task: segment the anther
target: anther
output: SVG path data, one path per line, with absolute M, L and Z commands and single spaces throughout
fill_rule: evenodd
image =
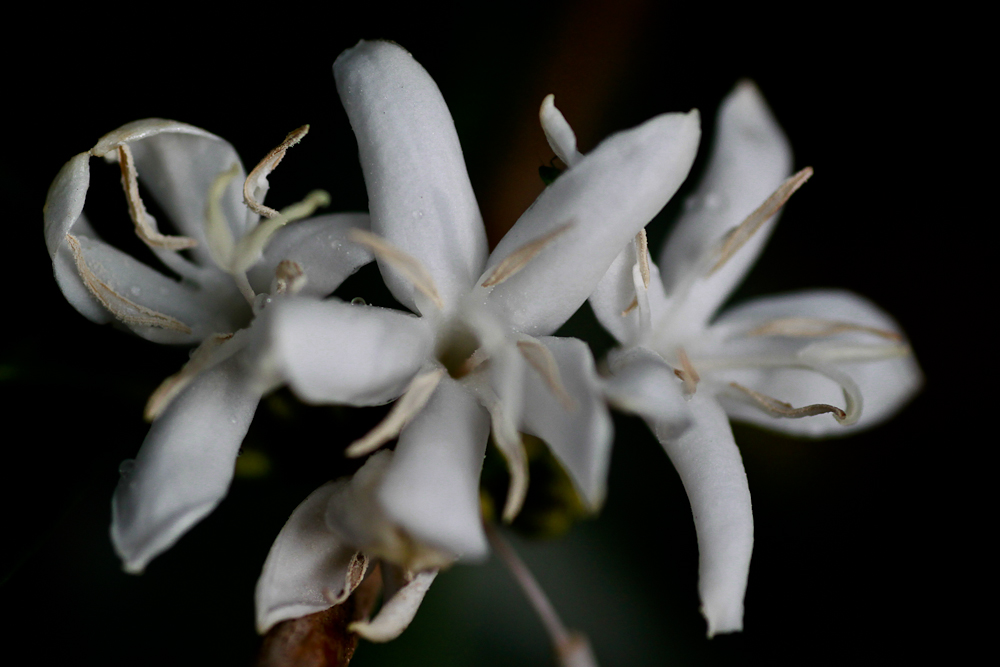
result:
M 903 341 L 903 336 L 895 332 L 846 322 L 804 317 L 791 317 L 777 319 L 761 325 L 747 332 L 746 336 L 777 336 L 800 337 L 822 337 L 848 332 L 859 332 L 871 334 L 894 341 Z
M 536 239 L 525 244 L 513 252 L 496 265 L 487 278 L 481 283 L 481 287 L 492 287 L 505 281 L 520 271 L 549 243 L 572 227 L 574 223 L 569 222 L 547 233 Z
M 157 229 L 155 220 L 147 211 L 141 198 L 138 188 L 137 173 L 131 151 L 127 144 L 121 144 L 118 148 L 119 164 L 122 176 L 122 185 L 126 196 L 130 216 L 134 224 L 136 233 L 148 246 L 170 250 L 177 250 L 194 247 L 198 244 L 195 239 L 184 236 L 169 236 L 161 234 Z
M 444 305 L 431 275 L 419 260 L 397 248 L 375 234 L 354 228 L 349 231 L 349 240 L 367 247 L 380 259 L 402 274 L 420 292 L 429 299 L 440 310 L 444 310 Z
M 847 418 L 847 413 L 840 408 L 827 404 L 812 404 L 799 408 L 795 408 L 790 404 L 753 390 L 731 381 L 729 386 L 741 392 L 753 402 L 751 403 L 773 417 L 798 418 L 828 413 L 832 413 L 837 422 L 844 422 Z
M 156 420 L 183 389 L 187 387 L 198 374 L 222 362 L 237 351 L 238 347 L 234 345 L 230 346 L 220 353 L 219 348 L 222 344 L 231 339 L 234 334 L 213 334 L 205 339 L 193 352 L 188 362 L 175 374 L 168 377 L 160 384 L 147 401 L 144 411 L 144 419 L 149 422 Z
M 674 370 L 675 375 L 682 380 L 684 387 L 684 392 L 687 397 L 693 396 L 695 394 L 700 377 L 690 361 L 688 356 L 682 347 L 677 347 L 677 355 L 681 368 Z
M 278 216 L 279 212 L 258 202 L 255 197 L 256 191 L 262 187 L 266 187 L 267 182 L 266 177 L 276 168 L 283 158 L 287 150 L 298 143 L 309 132 L 309 125 L 304 125 L 289 133 L 278 147 L 269 152 L 251 172 L 244 181 L 243 194 L 245 202 L 249 208 L 259 215 L 269 218 Z

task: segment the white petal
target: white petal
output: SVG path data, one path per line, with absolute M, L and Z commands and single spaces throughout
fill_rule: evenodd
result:
M 386 642 L 396 638 L 405 630 L 412 621 L 426 593 L 437 574 L 437 569 L 416 574 L 412 580 L 401 588 L 388 600 L 383 605 L 376 616 L 370 621 L 360 621 L 352 623 L 348 628 L 372 642 Z
M 146 187 L 174 225 L 177 233 L 196 239 L 199 244 L 190 250 L 200 266 L 212 266 L 205 238 L 205 215 L 210 187 L 217 176 L 235 164 L 240 165 L 237 177 L 230 182 L 220 202 L 223 213 L 236 239 L 243 237 L 249 223 L 255 222 L 258 216 L 250 214 L 243 201 L 242 187 L 245 175 L 239 156 L 228 142 L 202 129 L 181 123 L 159 119 L 148 119 L 128 124 L 103 137 L 91 152 L 96 156 L 112 150 L 122 143 L 128 143 L 133 154 L 140 182 Z M 162 232 L 164 221 L 159 221 Z
M 577 142 L 575 134 L 563 115 L 554 103 L 554 95 L 550 94 L 543 99 L 539 115 L 544 134 L 549 145 L 553 151 L 569 168 L 580 161 L 583 156 L 577 149 Z
M 352 592 L 346 589 L 360 582 L 363 571 L 355 560 L 356 548 L 346 544 L 327 528 L 325 520 L 326 506 L 337 482 L 330 482 L 313 492 L 293 512 L 271 547 L 256 587 L 255 600 L 258 633 L 263 634 L 278 622 L 321 611 L 332 606 L 335 600 L 344 598 Z
M 389 243 L 419 260 L 429 271 L 445 304 L 452 305 L 470 290 L 486 259 L 487 245 L 481 216 L 469 179 L 452 117 L 434 81 L 412 56 L 398 45 L 385 41 L 361 42 L 339 56 L 333 67 L 338 91 L 357 137 L 369 199 L 372 232 L 385 238 Z M 383 262 L 379 266 L 392 293 L 403 304 L 416 310 L 412 285 Z
M 601 384 L 595 369 L 592 355 L 585 342 L 571 338 L 545 337 L 538 340 L 548 348 L 558 365 L 561 382 L 574 402 L 572 406 L 564 405 L 535 369 L 527 369 L 525 379 L 525 395 L 524 430 L 544 440 L 555 456 L 565 468 L 581 496 L 593 511 L 599 509 L 604 500 L 613 433 L 611 419 L 601 393 Z
M 668 201 L 686 177 L 695 155 L 700 132 L 697 111 L 686 114 L 663 114 L 635 128 L 610 137 L 550 185 L 504 237 L 489 258 L 487 272 L 519 248 L 565 224 L 573 225 L 553 240 L 519 272 L 492 288 L 487 300 L 508 318 L 513 329 L 535 336 L 553 333 L 590 295 L 622 249 Z
M 484 557 L 488 550 L 482 526 L 479 493 L 479 479 L 488 438 L 490 421 L 488 414 L 467 391 L 449 377 L 444 377 L 424 410 L 402 430 L 394 455 L 379 492 L 379 498 L 387 514 L 417 540 L 448 551 L 458 557 L 473 559 Z
M 293 390 L 306 401 L 317 403 L 329 402 L 356 405 L 371 405 L 384 403 L 400 395 L 428 357 L 433 341 L 428 325 L 420 319 L 400 311 L 367 306 L 351 305 L 335 300 L 287 299 L 267 308 L 258 319 L 262 321 L 261 329 L 266 337 L 264 347 L 277 379 L 287 381 Z
M 671 423 L 680 432 L 690 421 L 688 405 L 683 396 L 681 381 L 659 355 L 645 348 L 637 347 L 614 352 L 608 359 L 613 373 L 605 382 L 605 392 L 613 407 L 642 416 L 648 420 Z
M 742 630 L 744 599 L 753 544 L 753 522 L 749 489 L 739 450 L 734 441 L 727 417 L 716 401 L 704 392 L 698 391 L 689 402 L 693 423 L 679 437 L 671 424 L 656 421 L 650 424 L 679 474 L 691 504 L 699 546 L 699 592 L 702 603 L 702 612 L 708 622 L 708 636 Z
M 249 386 L 237 357 L 208 371 L 195 380 L 152 426 L 131 469 L 125 470 L 113 497 L 111 535 L 114 547 L 128 572 L 140 573 L 151 559 L 171 546 L 189 529 L 214 509 L 226 494 L 234 473 L 234 464 L 238 450 L 254 414 L 260 395 Z
M 760 205 L 783 181 L 791 172 L 792 156 L 788 141 L 755 85 L 749 82 L 743 82 L 722 102 L 716 122 L 716 135 L 708 166 L 696 192 L 687 203 L 687 210 L 677 222 L 659 258 L 663 281 L 668 295 L 673 296 L 680 285 L 699 269 L 699 260 L 707 250 Z M 675 316 L 696 329 L 704 325 L 741 280 L 761 251 L 778 219 L 776 214 L 725 265 L 706 280 L 698 280 L 685 298 L 683 310 Z
M 637 261 L 635 243 L 629 243 L 616 258 L 589 298 L 590 303 L 599 323 L 623 345 L 632 345 L 640 342 L 643 334 L 639 309 L 636 304 L 637 297 L 631 269 Z M 652 322 L 656 322 L 659 315 L 666 311 L 667 303 L 658 268 L 653 262 L 649 262 L 650 276 L 650 283 L 646 291 L 646 296 L 650 306 Z
M 735 355 L 761 354 L 761 346 L 769 345 L 781 348 L 785 355 L 797 354 L 808 361 L 810 351 L 822 347 L 832 352 L 860 347 L 890 348 L 903 345 L 863 331 L 845 332 L 823 339 L 776 337 L 739 337 L 737 333 L 749 331 L 762 324 L 781 318 L 795 317 L 816 318 L 859 325 L 902 335 L 902 329 L 890 316 L 864 297 L 841 290 L 816 290 L 756 299 L 725 312 L 711 328 L 709 334 L 714 340 L 724 336 L 727 341 L 714 343 L 719 349 Z M 912 353 L 872 361 L 824 362 L 845 373 L 859 386 L 865 405 L 860 418 L 853 426 L 841 426 L 829 414 L 797 419 L 776 419 L 743 402 L 720 398 L 732 418 L 748 421 L 767 428 L 804 436 L 821 437 L 840 436 L 874 426 L 890 418 L 904 406 L 921 387 L 924 378 Z M 736 383 L 798 407 L 818 402 L 844 407 L 843 392 L 838 384 L 815 372 L 796 369 L 754 369 L 739 371 L 713 372 L 713 380 Z
M 347 235 L 352 228 L 369 229 L 368 215 L 363 213 L 345 213 L 320 216 L 286 225 L 273 236 L 265 250 L 262 259 L 247 273 L 251 284 L 258 293 L 269 291 L 278 264 L 285 259 L 296 262 L 305 272 L 307 281 L 300 295 L 324 297 L 330 294 L 349 276 L 362 266 L 372 261 L 373 257 L 368 249 L 347 239 Z

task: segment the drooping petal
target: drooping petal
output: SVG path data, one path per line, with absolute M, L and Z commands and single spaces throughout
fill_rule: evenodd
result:
M 722 102 L 716 121 L 716 135 L 708 167 L 696 192 L 687 203 L 687 210 L 677 222 L 658 260 L 667 295 L 684 299 L 674 319 L 695 330 L 704 325 L 742 279 L 761 251 L 778 219 L 776 214 L 722 267 L 705 280 L 691 274 L 704 269 L 700 263 L 706 252 L 759 206 L 791 172 L 792 156 L 788 141 L 755 85 L 745 80 Z M 685 295 L 676 294 L 688 280 L 695 280 Z
M 260 395 L 249 382 L 237 356 L 200 375 L 170 406 L 152 426 L 133 465 L 125 468 L 112 501 L 111 538 L 116 551 L 123 561 L 124 569 L 131 573 L 141 573 L 150 560 L 170 547 L 189 529 L 214 509 L 226 494 L 233 476 L 236 455 L 254 414 Z
M 631 269 L 637 262 L 635 243 L 629 243 L 615 259 L 589 299 L 592 308 L 599 323 L 623 345 L 637 344 L 643 336 L 641 314 L 638 307 L 636 289 Z M 667 304 L 658 268 L 653 262 L 649 262 L 651 280 L 645 294 L 650 307 L 651 322 L 656 322 L 659 315 L 665 312 Z
M 470 183 L 453 120 L 436 84 L 410 54 L 394 43 L 380 41 L 362 42 L 340 55 L 334 65 L 337 88 L 356 135 L 369 198 L 372 231 L 397 248 L 418 259 L 430 273 L 445 303 L 450 306 L 469 291 L 485 262 L 487 246 L 481 215 Z M 380 268 L 390 290 L 401 303 L 416 310 L 412 284 L 380 260 Z
M 857 423 L 844 427 L 827 414 L 797 419 L 776 419 L 747 403 L 724 396 L 719 397 L 731 417 L 795 435 L 817 437 L 841 436 L 876 425 L 888 419 L 906 404 L 921 387 L 923 379 L 918 363 L 906 343 L 900 327 L 890 316 L 864 297 L 842 290 L 816 290 L 755 299 L 725 312 L 708 332 L 711 347 L 724 357 L 745 360 L 750 366 L 758 359 L 770 357 L 799 359 L 807 364 L 828 365 L 846 374 L 857 384 L 864 399 L 864 408 Z M 813 404 L 845 405 L 841 385 L 809 369 L 778 367 L 716 370 L 711 376 L 717 384 L 734 382 L 797 407 Z M 783 323 L 787 331 L 794 322 L 828 322 L 833 327 L 831 335 L 779 335 Z
M 546 337 L 539 340 L 551 353 L 558 366 L 559 378 L 573 404 L 567 406 L 553 391 L 548 382 L 534 369 L 528 369 L 525 376 L 524 431 L 543 439 L 569 474 L 582 498 L 591 509 L 596 510 L 603 504 L 613 435 L 611 420 L 601 392 L 601 384 L 596 372 L 592 355 L 586 344 L 578 339 Z
M 482 558 L 487 552 L 486 538 L 483 532 L 479 496 L 479 478 L 488 437 L 490 421 L 488 414 L 465 389 L 449 377 L 444 377 L 427 405 L 402 431 L 393 458 L 380 489 L 378 497 L 387 514 L 416 539 L 465 559 Z
M 689 402 L 693 423 L 678 436 L 671 423 L 650 422 L 651 427 L 666 451 L 681 479 L 691 504 L 698 541 L 699 555 L 699 592 L 702 603 L 701 610 L 708 624 L 708 636 L 742 630 L 743 607 L 753 543 L 753 522 L 749 489 L 739 450 L 735 443 L 726 414 L 715 399 L 699 390 Z
M 427 358 L 433 343 L 429 327 L 421 319 L 397 310 L 347 304 L 336 300 L 287 299 L 266 308 L 258 318 L 261 326 L 255 326 L 266 338 L 263 344 L 277 383 L 284 381 L 304 400 L 316 403 L 328 402 L 355 405 L 372 405 L 384 403 L 400 395 Z
M 205 216 L 210 188 L 216 176 L 239 164 L 237 175 L 229 184 L 220 200 L 222 211 L 236 239 L 241 238 L 249 226 L 257 221 L 257 216 L 250 213 L 243 202 L 242 188 L 245 175 L 239 156 L 228 142 L 204 130 L 182 123 L 160 119 L 145 119 L 128 124 L 102 137 L 91 151 L 93 155 L 102 156 L 127 143 L 134 157 L 139 179 L 167 215 L 178 233 L 197 240 L 199 244 L 190 250 L 197 263 L 202 266 L 212 266 L 205 239 Z
M 688 405 L 683 396 L 681 381 L 659 355 L 645 348 L 637 347 L 611 354 L 608 359 L 613 373 L 605 382 L 605 394 L 614 407 L 643 417 L 647 420 L 670 424 L 679 432 L 691 422 Z
M 490 256 L 485 276 L 509 255 L 559 227 L 570 227 L 552 240 L 518 272 L 490 290 L 487 300 L 509 320 L 513 329 L 534 336 L 551 334 L 588 298 L 618 254 L 674 194 L 687 175 L 695 155 L 700 134 L 697 111 L 686 114 L 663 114 L 637 127 L 608 138 L 550 185 L 510 230 Z
M 349 626 L 350 630 L 373 642 L 386 642 L 396 638 L 405 630 L 412 621 L 426 593 L 438 573 L 436 569 L 418 573 L 389 599 L 385 601 L 376 616 L 369 621 L 356 621 Z
M 345 543 L 327 528 L 325 518 L 327 504 L 337 482 L 329 482 L 313 492 L 295 509 L 272 545 L 256 587 L 255 600 L 258 633 L 262 634 L 281 621 L 321 611 L 346 598 L 364 575 L 365 557 L 356 558 L 357 549 Z
M 285 226 L 274 235 L 263 253 L 263 257 L 248 273 L 248 278 L 257 293 L 269 291 L 278 264 L 285 259 L 295 262 L 305 271 L 306 282 L 299 295 L 325 297 L 333 292 L 344 280 L 373 259 L 371 252 L 365 247 L 348 240 L 347 235 L 351 229 L 367 229 L 369 225 L 368 215 L 363 213 L 345 213 L 320 216 Z

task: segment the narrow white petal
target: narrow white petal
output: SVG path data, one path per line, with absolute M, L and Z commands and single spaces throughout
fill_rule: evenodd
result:
M 386 642 L 396 638 L 405 630 L 412 621 L 426 593 L 437 574 L 437 569 L 416 574 L 411 581 L 398 590 L 391 598 L 384 603 L 376 616 L 369 621 L 356 621 L 349 626 L 350 630 L 373 642 Z
M 367 559 L 356 559 L 356 549 L 345 543 L 327 528 L 325 520 L 326 506 L 335 488 L 336 482 L 330 482 L 313 492 L 295 509 L 275 540 L 268 555 L 255 591 L 255 601 L 258 633 L 263 634 L 278 622 L 321 611 L 346 598 L 362 579 L 364 573 L 362 565 Z
M 638 347 L 627 350 L 617 351 L 608 358 L 613 375 L 605 381 L 605 392 L 609 401 L 616 408 L 642 416 L 648 420 L 671 423 L 680 432 L 690 421 L 688 404 L 683 395 L 682 382 L 667 363 L 657 354 L 645 348 Z
M 687 202 L 687 210 L 677 222 L 659 258 L 663 281 L 668 295 L 674 297 L 701 267 L 700 262 L 706 252 L 764 202 L 791 172 L 792 156 L 788 141 L 756 86 L 745 80 L 722 103 L 716 121 L 716 133 L 708 166 L 696 192 Z M 719 270 L 706 279 L 698 279 L 683 298 L 683 311 L 676 316 L 694 328 L 703 326 L 742 279 L 762 249 L 778 219 L 776 214 Z
M 266 340 L 263 344 L 278 379 L 284 379 L 303 400 L 318 403 L 329 402 L 356 405 L 371 405 L 384 403 L 400 395 L 428 357 L 432 344 L 432 336 L 427 324 L 420 319 L 396 310 L 353 305 L 334 300 L 288 299 L 267 308 L 259 317 Z
M 324 297 L 330 294 L 349 276 L 373 259 L 370 250 L 347 239 L 351 229 L 369 229 L 368 215 L 363 213 L 343 213 L 318 216 L 283 227 L 272 237 L 263 254 L 263 258 L 248 272 L 248 277 L 257 294 L 268 291 L 278 265 L 282 260 L 290 260 L 297 263 L 305 271 L 306 283 L 299 295 Z
M 483 531 L 479 495 L 479 479 L 489 432 L 489 415 L 467 391 L 449 377 L 444 377 L 428 404 L 402 431 L 394 455 L 379 492 L 379 498 L 387 514 L 416 539 L 466 559 L 482 558 L 488 551 Z
M 635 128 L 608 138 L 548 187 L 505 236 L 489 258 L 486 277 L 494 267 L 529 242 L 571 222 L 572 226 L 543 248 L 521 271 L 491 289 L 487 300 L 509 320 L 514 329 L 535 336 L 548 334 L 558 328 L 590 295 L 619 253 L 668 201 L 686 177 L 695 155 L 700 132 L 697 111 L 686 114 L 663 114 Z
M 551 353 L 557 363 L 562 384 L 574 404 L 568 406 L 554 393 L 548 383 L 532 368 L 525 375 L 524 431 L 543 439 L 571 477 L 581 497 L 592 510 L 598 510 L 604 502 L 613 433 L 611 419 L 601 393 L 601 386 L 590 350 L 583 341 L 570 338 L 545 337 L 539 340 Z
M 863 330 L 843 330 L 822 338 L 808 337 L 744 335 L 770 322 L 790 318 L 806 318 L 858 325 L 876 331 L 902 336 L 902 330 L 892 317 L 864 297 L 841 290 L 815 290 L 756 299 L 725 312 L 708 332 L 715 349 L 729 357 L 746 359 L 748 364 L 769 355 L 799 358 L 806 362 L 831 366 L 850 377 L 857 385 L 864 400 L 864 408 L 857 424 L 843 427 L 827 414 L 799 419 L 775 419 L 741 401 L 721 398 L 731 417 L 795 435 L 817 437 L 840 436 L 877 425 L 893 416 L 918 392 L 924 380 L 918 364 L 903 340 L 887 340 L 885 335 Z M 844 407 L 844 396 L 839 384 L 815 371 L 778 367 L 713 372 L 711 377 L 721 383 L 734 382 L 796 406 L 823 403 Z
M 700 390 L 688 401 L 694 423 L 678 436 L 672 424 L 650 421 L 650 426 L 664 447 L 681 479 L 691 504 L 699 546 L 699 592 L 702 603 L 702 612 L 708 624 L 708 636 L 742 630 L 743 605 L 753 544 L 753 522 L 749 489 L 739 450 L 735 444 L 726 414 L 715 400 Z
M 554 95 L 549 94 L 544 99 L 540 108 L 539 117 L 547 142 L 559 159 L 569 167 L 573 166 L 581 160 L 583 156 L 577 149 L 577 142 L 575 134 L 569 124 L 554 103 Z
M 452 305 L 471 288 L 486 259 L 487 245 L 481 215 L 469 181 L 461 149 L 451 115 L 434 81 L 409 53 L 394 43 L 380 41 L 362 42 L 340 55 L 334 65 L 337 88 L 357 137 L 369 199 L 372 231 L 399 249 L 417 258 L 428 269 L 446 304 Z M 393 295 L 409 308 L 416 309 L 412 284 L 380 260 L 380 268 Z
M 214 509 L 226 494 L 234 473 L 234 464 L 238 450 L 254 414 L 260 395 L 250 386 L 237 356 L 197 377 L 152 426 L 133 465 L 126 467 L 113 497 L 111 535 L 114 547 L 128 572 L 140 573 L 151 559 L 171 546 L 189 529 Z

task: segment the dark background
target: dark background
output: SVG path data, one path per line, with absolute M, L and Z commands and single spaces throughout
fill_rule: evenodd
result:
M 975 195 L 957 148 L 975 143 L 977 112 L 958 75 L 967 67 L 949 20 L 856 10 L 692 9 L 639 2 L 510 4 L 473 12 L 468 5 L 302 9 L 280 2 L 261 15 L 240 6 L 220 13 L 201 5 L 59 16 L 56 30 L 45 13 L 33 9 L 23 43 L 6 42 L 8 123 L 2 172 L 7 280 L 0 363 L 0 409 L 4 425 L 0 464 L 0 643 L 37 653 L 36 665 L 88 660 L 107 665 L 250 664 L 259 642 L 253 630 L 252 590 L 270 543 L 292 509 L 315 487 L 344 470 L 340 452 L 379 413 L 299 406 L 285 391 L 262 403 L 244 448 L 268 468 L 256 476 L 248 464 L 221 506 L 137 578 L 121 572 L 106 533 L 119 461 L 134 456 L 146 430 L 140 411 L 150 391 L 188 358 L 186 350 L 161 347 L 85 320 L 65 302 L 53 280 L 42 237 L 41 208 L 48 185 L 64 162 L 124 122 L 154 115 L 184 121 L 225 137 L 251 166 L 295 127 L 308 122 L 313 130 L 272 175 L 268 204 L 281 207 L 319 186 L 332 193 L 332 210 L 365 210 L 366 198 L 352 133 L 333 86 L 330 64 L 360 38 L 391 38 L 410 50 L 436 80 L 452 111 L 493 243 L 542 188 L 536 168 L 552 158 L 537 123 L 537 104 L 552 91 L 587 152 L 605 135 L 663 112 L 700 108 L 708 138 L 716 107 L 739 77 L 755 78 L 793 143 L 797 169 L 810 164 L 817 174 L 791 202 L 767 250 L 735 298 L 820 286 L 844 286 L 870 297 L 900 320 L 928 377 L 924 392 L 893 421 L 850 439 L 808 443 L 736 426 L 753 496 L 756 542 L 746 602 L 745 633 L 706 640 L 696 593 L 697 551 L 687 498 L 666 456 L 640 421 L 619 415 L 608 502 L 599 518 L 579 523 L 561 540 L 515 541 L 569 625 L 587 632 L 602 665 L 864 662 L 943 650 L 956 659 L 976 639 L 975 600 L 986 597 L 978 559 L 984 551 L 970 515 L 983 488 L 975 476 L 996 438 L 964 431 L 990 403 L 966 375 L 982 360 L 982 322 L 965 314 L 967 294 L 996 303 L 992 283 L 976 289 L 968 275 L 975 251 L 956 238 L 982 238 L 960 203 Z M 496 560 L 484 566 L 457 566 L 439 577 L 409 631 L 387 646 L 361 645 L 354 665 L 554 665 L 541 625 Z M 87 207 L 98 230 L 131 252 L 142 252 L 131 232 L 115 170 L 96 164 Z M 650 225 L 651 246 L 658 249 L 676 204 Z M 566 330 L 602 344 L 585 312 Z M 349 288 L 379 299 L 362 274 Z

